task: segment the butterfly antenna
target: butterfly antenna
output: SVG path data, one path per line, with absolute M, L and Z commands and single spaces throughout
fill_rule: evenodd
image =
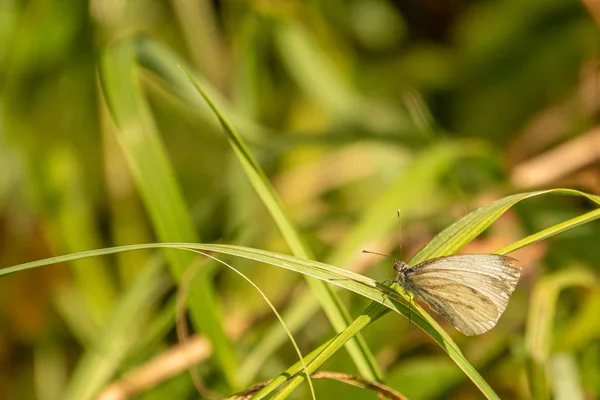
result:
M 402 260 L 402 255 L 403 257 L 402 250 L 401 231 L 400 215 L 400 211 L 398 208 L 397 213 L 397 217 L 398 221 L 397 225 L 398 239 L 399 252 L 400 256 L 399 259 Z
M 398 237 L 399 257 L 401 261 L 403 257 L 402 241 L 401 232 L 401 212 L 399 208 L 397 211 L 397 233 Z M 411 310 L 412 302 L 412 293 L 410 294 L 408 311 L 409 327 L 412 323 L 412 314 Z M 398 276 L 394 281 L 394 283 L 398 283 Z
M 365 250 L 364 249 L 360 251 L 363 253 L 369 254 L 373 254 L 381 256 L 388 258 L 389 258 L 389 255 L 384 254 L 376 252 Z

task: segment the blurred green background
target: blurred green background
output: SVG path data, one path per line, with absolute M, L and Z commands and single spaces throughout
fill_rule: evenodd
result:
M 0 266 L 5 267 L 51 256 L 120 245 L 164 241 L 231 243 L 289 254 L 288 246 L 249 182 L 215 118 L 177 65 L 191 71 L 239 132 L 267 174 L 316 259 L 382 280 L 392 277 L 390 261 L 359 253 L 362 248 L 398 255 L 396 209 L 402 209 L 402 248 L 406 259 L 442 229 L 471 210 L 508 194 L 548 187 L 568 187 L 595 194 L 600 192 L 598 109 L 600 105 L 600 9 L 597 2 L 569 0 L 399 1 L 384 0 L 112 1 L 5 0 L 0 3 L 0 211 Z M 175 331 L 177 282 L 194 258 L 185 253 L 142 251 L 82 260 L 11 275 L 0 280 L 0 399 L 96 398 L 100 392 L 179 342 Z M 441 320 L 471 362 L 502 398 L 592 399 L 600 396 L 600 287 L 598 283 L 600 227 L 596 221 L 515 253 L 523 266 L 522 278 L 503 318 L 492 332 L 468 339 Z M 298 359 L 266 304 L 251 286 L 224 267 L 203 264 L 193 296 L 206 310 L 190 317 L 189 332 L 220 336 L 225 340 L 213 344 L 220 357 L 207 355 L 196 369 L 208 388 L 225 396 L 277 375 Z M 482 394 L 425 334 L 397 315 L 389 315 L 363 332 L 390 386 L 413 399 L 480 398 Z M 301 275 L 244 260 L 227 259 L 264 290 L 275 305 L 297 323 L 294 336 L 305 354 L 335 334 L 327 319 L 311 296 Z M 578 197 L 544 196 L 518 204 L 464 251 L 488 253 L 527 235 L 596 208 Z M 131 395 L 139 399 L 198 398 L 198 393 L 186 368 Z M 376 398 L 373 393 L 329 380 L 315 380 L 318 398 Z M 324 364 L 323 370 L 358 373 L 344 350 Z M 353 317 L 369 303 L 355 295 L 340 293 Z M 536 373 L 543 374 L 544 388 L 532 388 Z M 535 324 L 543 309 L 547 330 Z M 309 394 L 305 384 L 294 396 L 305 399 Z M 548 335 L 536 339 L 539 328 Z

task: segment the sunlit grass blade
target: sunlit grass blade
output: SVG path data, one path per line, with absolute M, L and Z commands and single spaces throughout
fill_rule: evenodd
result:
M 425 260 L 435 257 L 452 254 L 459 250 L 485 230 L 499 217 L 511 207 L 521 201 L 533 197 L 546 194 L 557 194 L 579 196 L 585 197 L 600 205 L 600 197 L 575 190 L 567 189 L 551 189 L 539 191 L 523 193 L 512 195 L 493 202 L 467 215 L 438 234 L 411 259 L 411 264 L 417 264 Z
M 136 76 L 136 51 L 135 42 L 129 40 L 114 45 L 106 50 L 101 61 L 100 73 L 103 92 L 112 115 L 118 127 L 117 140 L 121 146 L 136 184 L 149 215 L 158 238 L 163 241 L 197 241 L 197 236 L 192 217 L 188 210 L 180 190 L 173 170 Z M 232 387 L 236 387 L 236 353 L 223 328 L 223 323 L 210 279 L 210 268 L 203 268 L 194 282 L 195 287 L 189 300 L 189 306 L 194 324 L 209 338 L 214 348 L 215 355 L 228 382 Z M 166 252 L 172 274 L 177 281 L 193 258 L 191 255 L 178 252 Z
M 242 138 L 220 112 L 211 100 L 188 72 L 184 70 L 191 83 L 210 106 L 219 120 L 225 133 L 249 180 L 273 218 L 277 226 L 293 253 L 299 257 L 308 258 L 312 257 L 311 253 L 306 244 L 302 241 L 293 224 L 287 215 L 279 198 L 262 169 L 249 151 Z M 306 280 L 323 308 L 327 316 L 336 330 L 341 331 L 347 327 L 350 320 L 349 315 L 333 290 L 321 282 L 310 279 Z M 381 380 L 382 376 L 373 356 L 362 338 L 359 336 L 347 344 L 347 349 L 357 368 L 364 377 L 371 380 Z
M 45 259 L 2 269 L 0 269 L 0 277 L 14 273 L 48 265 L 80 259 L 135 250 L 152 248 L 194 250 L 206 251 L 240 257 L 265 263 L 313 277 L 350 290 L 376 301 L 394 309 L 407 311 L 405 300 L 396 293 L 390 293 L 388 289 L 382 287 L 374 280 L 352 272 L 326 264 L 283 254 L 238 246 L 210 244 L 178 243 L 156 243 L 154 244 L 141 244 L 101 249 Z M 413 315 L 413 323 L 423 322 L 418 315 Z
M 501 254 L 507 254 L 526 246 L 543 240 L 576 227 L 593 221 L 600 218 L 600 208 L 595 210 L 547 228 L 532 235 L 528 236 L 498 250 L 494 253 Z
M 403 296 L 397 293 L 390 293 L 389 289 L 381 286 L 373 279 L 333 266 L 315 261 L 278 253 L 238 246 L 213 244 L 177 243 L 155 243 L 153 244 L 143 244 L 115 247 L 83 252 L 36 261 L 2 269 L 0 269 L 0 277 L 14 273 L 48 265 L 80 259 L 135 250 L 154 248 L 167 249 L 181 249 L 189 251 L 198 250 L 230 255 L 260 262 L 286 269 L 316 278 L 347 289 L 383 304 L 395 310 L 403 310 L 407 312 L 406 302 Z M 428 326 L 424 322 L 419 315 L 413 315 L 413 322 L 422 325 L 424 329 L 428 330 Z

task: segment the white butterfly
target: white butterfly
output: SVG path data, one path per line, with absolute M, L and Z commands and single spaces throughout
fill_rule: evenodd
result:
M 404 290 L 426 303 L 437 313 L 444 317 L 461 332 L 468 336 L 482 334 L 494 327 L 507 305 L 510 296 L 516 287 L 521 271 L 514 258 L 502 255 L 490 254 L 465 254 L 434 258 L 412 267 L 401 261 L 394 261 L 394 270 L 398 272 L 394 281 L 401 285 Z

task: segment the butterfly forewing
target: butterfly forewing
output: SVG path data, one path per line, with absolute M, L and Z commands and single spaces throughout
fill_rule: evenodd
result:
M 491 254 L 466 254 L 441 257 L 429 260 L 409 269 L 406 273 L 405 288 L 413 292 L 415 296 L 425 302 L 435 311 L 450 321 L 458 330 L 467 335 L 476 335 L 486 332 L 494 326 L 505 309 L 509 299 L 517 284 L 521 270 L 516 264 L 516 260 L 507 256 Z

